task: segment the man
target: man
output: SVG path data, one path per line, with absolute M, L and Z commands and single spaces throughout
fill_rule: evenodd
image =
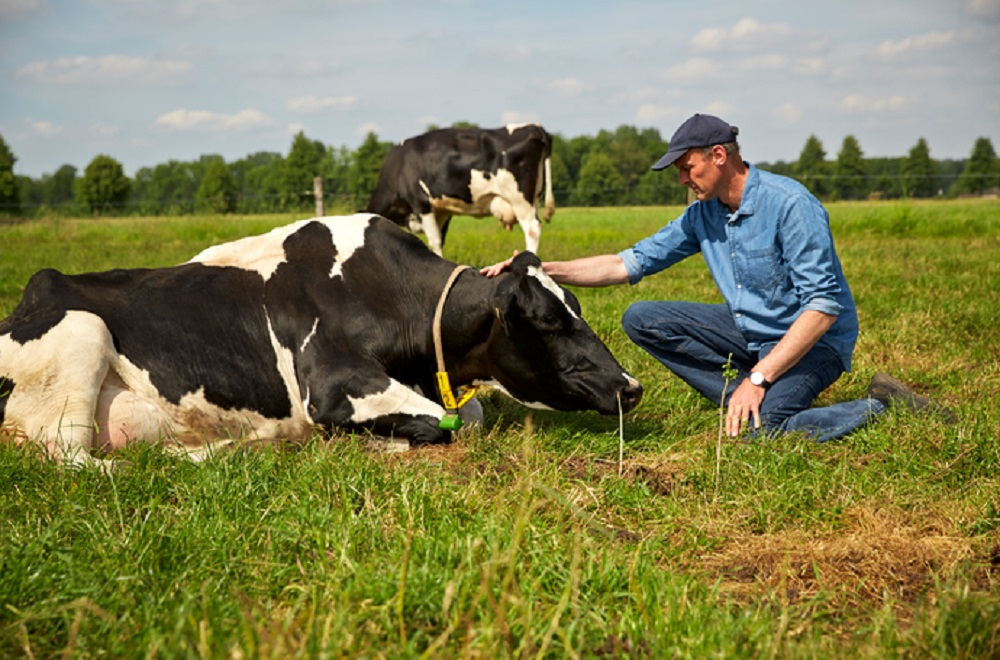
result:
M 710 400 L 726 405 L 725 431 L 733 438 L 746 428 L 765 433 L 801 431 L 821 442 L 844 436 L 883 412 L 891 402 L 901 402 L 913 408 L 940 406 L 912 393 L 903 383 L 885 374 L 876 374 L 867 398 L 810 409 L 815 398 L 849 369 L 859 328 L 854 302 L 834 247 L 826 209 L 805 187 L 791 179 L 762 171 L 742 160 L 737 141 L 738 129 L 712 115 L 696 114 L 683 123 L 670 139 L 668 151 L 653 167 L 654 171 L 676 166 L 680 181 L 698 197 L 679 218 L 623 252 L 543 264 L 544 271 L 559 283 L 582 286 L 635 283 L 701 251 L 726 303 L 712 304 L 670 301 L 641 301 L 630 305 L 621 322 L 632 340 Z M 482 269 L 484 275 L 494 276 L 509 266 L 510 260 Z M 723 369 L 728 362 L 737 372 L 737 378 L 727 384 Z

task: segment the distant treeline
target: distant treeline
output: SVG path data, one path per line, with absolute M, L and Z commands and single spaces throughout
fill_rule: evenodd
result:
M 0 135 L 0 215 L 10 217 L 97 214 L 179 215 L 198 213 L 240 213 L 311 212 L 315 209 L 314 177 L 321 177 L 327 213 L 363 209 L 376 183 L 382 160 L 392 145 L 371 132 L 356 150 L 325 145 L 300 133 L 293 137 L 288 154 L 261 151 L 229 163 L 217 155 L 204 155 L 193 161 L 173 161 L 141 169 L 131 178 L 111 155 L 97 155 L 81 173 L 69 163 L 37 179 L 13 174 L 16 158 Z M 845 200 L 950 197 L 994 193 L 1000 190 L 1000 163 L 989 138 L 978 138 L 968 158 L 963 160 L 934 160 L 927 142 L 921 137 L 905 157 L 866 158 L 855 136 L 847 136 L 832 160 L 817 137 L 809 136 L 796 162 L 756 163 L 760 168 L 797 178 L 824 200 Z M 552 177 L 557 204 L 564 206 L 604 206 L 684 204 L 688 195 L 673 172 L 652 172 L 650 167 L 668 148 L 658 129 L 622 126 L 613 131 L 569 138 L 553 134 Z

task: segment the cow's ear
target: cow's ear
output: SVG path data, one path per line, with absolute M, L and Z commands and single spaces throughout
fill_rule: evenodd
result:
M 519 279 L 527 276 L 527 269 L 531 266 L 541 268 L 541 261 L 533 252 L 525 251 L 518 254 L 511 263 L 511 272 Z
M 520 295 L 525 296 L 525 300 L 530 299 L 530 278 L 528 274 L 529 267 L 541 268 L 541 262 L 534 253 L 527 251 L 518 254 L 511 263 L 510 272 L 498 285 L 494 299 L 494 307 L 499 310 L 498 315 L 502 313 L 505 318 L 516 313 Z
M 507 323 L 509 318 L 516 310 L 516 305 L 518 286 L 518 282 L 523 280 L 523 276 L 519 277 L 511 273 L 503 279 L 499 284 L 494 294 L 492 301 L 495 317 L 506 334 L 509 334 Z

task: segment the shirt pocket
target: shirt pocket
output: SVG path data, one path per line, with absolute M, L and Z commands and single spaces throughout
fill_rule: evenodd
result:
M 784 279 L 779 256 L 776 250 L 772 247 L 752 249 L 747 250 L 747 276 L 748 286 L 755 290 L 762 292 L 771 292 L 780 287 Z

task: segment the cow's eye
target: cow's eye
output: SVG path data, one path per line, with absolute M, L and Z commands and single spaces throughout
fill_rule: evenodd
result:
M 550 313 L 543 316 L 540 322 L 540 329 L 551 332 L 558 331 L 561 325 L 559 317 L 555 314 Z

